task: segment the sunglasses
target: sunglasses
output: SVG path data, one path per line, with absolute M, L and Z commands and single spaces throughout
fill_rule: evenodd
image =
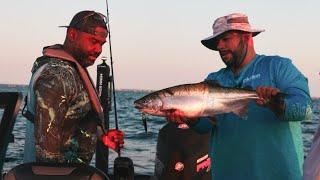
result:
M 94 20 L 98 22 L 103 22 L 106 28 L 107 19 L 106 16 L 100 13 L 92 11 L 93 12 L 91 12 L 77 21 L 73 23 L 72 27 L 73 27 L 83 32 L 89 33 L 90 34 L 97 35 L 103 37 L 107 37 L 108 33 L 97 32 L 96 33 L 95 28 L 88 26 L 82 27 L 83 24 L 87 24 L 87 22 L 90 18 L 90 20 Z
M 89 19 L 87 18 L 93 18 L 95 20 L 100 21 L 102 20 L 106 25 L 107 23 L 107 17 L 104 15 L 98 12 L 92 11 L 92 12 L 83 17 L 77 21 L 72 25 L 75 27 L 77 27 L 78 24 L 82 22 L 87 23 L 85 22 Z

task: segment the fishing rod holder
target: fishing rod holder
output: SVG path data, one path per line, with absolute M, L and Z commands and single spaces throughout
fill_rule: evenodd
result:
M 106 111 L 111 111 L 112 109 L 112 89 L 113 91 L 112 82 L 113 78 L 111 74 L 110 76 L 110 68 L 106 63 L 107 58 L 105 57 L 103 57 L 101 58 L 103 62 L 101 64 L 97 65 L 97 80 L 96 87 L 101 104 L 105 112 Z M 109 114 L 110 113 L 106 114 L 109 115 Z
M 106 57 L 102 57 L 102 63 L 98 65 L 97 66 L 97 73 L 96 90 L 102 106 L 104 114 L 104 121 L 102 122 L 106 132 L 107 131 L 109 130 L 109 112 L 111 111 L 112 107 L 112 80 L 113 80 L 111 75 L 110 74 L 110 68 L 106 63 L 107 58 Z M 96 161 L 95 163 L 97 168 L 104 172 L 106 174 L 108 174 L 109 162 L 109 149 L 104 146 L 103 142 L 99 141 L 97 142 L 96 151 Z

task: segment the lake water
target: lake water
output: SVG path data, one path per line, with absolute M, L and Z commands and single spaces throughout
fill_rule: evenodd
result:
M 163 118 L 149 116 L 147 121 L 148 125 L 148 133 L 146 134 L 143 127 L 141 115 L 133 106 L 133 101 L 150 92 L 144 91 L 133 91 L 128 90 L 124 91 L 116 91 L 119 127 L 119 128 L 125 132 L 125 147 L 121 152 L 122 156 L 130 157 L 133 161 L 135 165 L 135 172 L 139 174 L 145 174 L 149 175 L 153 174 L 154 168 L 154 161 L 156 148 L 157 136 L 158 132 L 166 122 Z M 15 138 L 14 143 L 10 143 L 7 152 L 6 161 L 4 165 L 4 172 L 19 164 L 23 163 L 23 153 L 25 130 L 25 124 L 26 120 L 20 113 L 17 117 L 13 133 Z M 319 122 L 320 99 L 313 99 L 313 116 L 311 121 L 305 122 L 302 123 L 304 147 L 305 155 L 311 146 L 312 139 Z M 26 93 L 26 86 L 4 85 L 0 85 L 0 91 L 18 91 Z M 117 156 L 117 154 L 110 151 L 109 172 L 112 172 L 113 166 L 113 161 Z M 111 112 L 110 121 L 110 128 L 114 128 L 114 119 L 113 112 Z M 90 164 L 94 165 L 94 158 Z M 0 114 L 2 114 L 1 110 Z

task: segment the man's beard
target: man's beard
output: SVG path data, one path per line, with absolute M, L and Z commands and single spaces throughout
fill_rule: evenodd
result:
M 89 60 L 88 62 L 88 54 L 83 52 L 83 51 L 78 50 L 77 52 L 76 50 L 75 56 L 74 54 L 76 60 L 84 67 L 86 67 L 92 64 L 88 64 Z
M 93 56 L 97 57 L 99 56 L 95 54 L 93 55 L 92 55 L 84 51 L 83 51 L 79 45 L 75 45 L 73 49 L 73 57 L 79 62 L 81 66 L 86 67 L 93 65 L 93 63 L 89 60 L 89 56 Z
M 236 68 L 240 66 L 244 60 L 247 53 L 247 45 L 248 44 L 244 43 L 243 38 L 241 38 L 235 51 L 231 52 L 232 57 L 231 57 L 232 59 L 228 61 L 223 60 L 227 67 Z

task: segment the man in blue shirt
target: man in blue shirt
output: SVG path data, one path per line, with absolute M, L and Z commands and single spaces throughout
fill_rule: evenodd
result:
M 205 80 L 215 80 L 222 86 L 229 87 L 250 88 L 255 89 L 260 99 L 255 102 L 251 102 L 248 106 L 248 110 L 245 120 L 232 113 L 216 115 L 214 123 L 208 118 L 185 119 L 182 112 L 176 111 L 168 113 L 168 119 L 174 122 L 186 122 L 198 132 L 206 132 L 212 130 L 210 142 L 210 156 L 212 163 L 212 178 L 216 180 L 225 179 L 234 179 L 257 180 L 262 179 L 271 180 L 302 179 L 303 149 L 300 121 L 304 120 L 310 112 L 310 98 L 307 80 L 301 73 L 292 63 L 290 59 L 277 56 L 257 55 L 254 49 L 253 37 L 265 30 L 252 28 L 248 21 L 248 17 L 244 14 L 240 13 L 234 13 L 216 19 L 213 25 L 213 35 L 201 41 L 203 45 L 212 50 L 218 51 L 226 67 L 209 74 Z M 280 101 L 272 101 L 279 92 L 286 93 L 284 100 Z

